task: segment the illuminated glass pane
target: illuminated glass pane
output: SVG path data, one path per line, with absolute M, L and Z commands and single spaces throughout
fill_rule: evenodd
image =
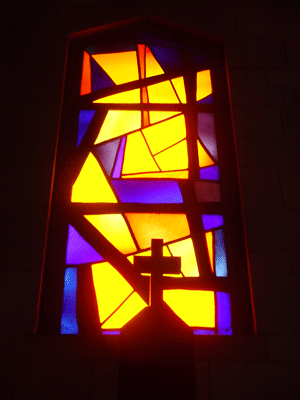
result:
M 210 156 L 208 154 L 204 148 L 200 143 L 201 142 L 197 141 L 198 150 L 198 154 L 199 166 L 201 167 L 205 167 L 210 166 L 214 164 L 214 162 Z
M 197 101 L 202 99 L 206 97 L 212 93 L 211 79 L 209 70 L 204 70 L 206 71 L 201 71 L 197 73 L 197 92 L 196 97 Z
M 146 78 L 153 76 L 164 74 L 164 71 L 156 60 L 148 46 L 146 46 Z
M 152 124 L 165 120 L 178 114 L 180 113 L 176 112 L 158 111 L 150 111 L 149 113 L 150 119 L 150 123 Z
M 71 225 L 69 225 L 68 234 L 67 248 L 66 255 L 66 264 L 80 264 L 84 263 L 95 262 L 103 260 L 103 257 L 88 243 L 82 237 Z
M 103 329 L 119 329 L 121 328 L 136 315 L 148 305 L 143 300 L 135 291 L 124 303 L 102 326 Z
M 179 103 L 179 101 L 176 95 L 170 82 L 171 81 L 165 81 L 160 83 L 148 86 L 149 103 Z
M 104 103 L 121 104 L 132 103 L 137 104 L 135 103 L 140 103 L 140 89 L 135 89 L 127 91 L 126 91 L 101 98 L 94 101 L 94 103 Z
M 212 104 L 213 102 L 213 96 L 211 95 L 208 96 L 198 101 L 199 104 Z
M 181 68 L 178 52 L 176 49 L 166 47 L 154 46 L 150 46 L 150 48 L 162 67 L 165 72 L 173 71 L 174 70 Z
M 146 178 L 163 179 L 167 178 L 174 179 L 188 179 L 188 171 L 186 170 L 184 171 L 175 171 L 165 172 L 147 173 L 135 174 L 123 175 L 122 178 L 125 179 L 135 179 Z
M 217 315 L 218 333 L 224 335 L 232 335 L 231 320 L 230 302 L 230 298 L 228 293 L 218 292 L 216 293 L 217 299 L 217 311 L 218 309 Z
M 162 171 L 178 170 L 183 169 L 188 169 L 188 164 L 187 143 L 185 139 L 179 143 L 164 151 L 158 154 L 154 157 Z
M 200 171 L 200 179 L 213 180 L 219 180 L 219 170 L 218 166 L 210 166 L 212 167 L 201 168 Z
M 141 111 L 129 110 L 109 110 L 107 114 L 95 143 L 96 144 L 118 137 L 141 128 Z
M 163 299 L 169 306 L 188 326 L 195 327 L 204 327 L 213 328 L 215 325 L 215 308 L 214 291 L 187 290 L 178 289 L 174 290 L 163 290 Z
M 185 119 L 182 114 L 178 116 L 167 120 L 163 122 L 152 125 L 142 130 L 145 137 L 152 153 L 155 154 L 180 141 L 186 137 L 186 132 Z
M 205 234 L 208 251 L 210 263 L 212 271 L 213 273 L 214 271 L 214 259 L 213 242 L 213 232 L 206 232 Z
M 194 335 L 214 335 L 215 333 L 215 331 L 214 330 L 204 329 L 195 329 L 194 331 Z
M 97 203 L 102 202 L 113 203 L 117 203 L 117 200 L 112 190 L 109 185 L 103 172 L 99 164 L 94 156 L 90 153 L 87 158 L 82 168 L 78 177 L 73 186 L 72 191 L 71 202 L 88 203 Z
M 100 161 L 105 170 L 108 175 L 110 175 L 112 170 L 119 145 L 120 141 L 120 139 L 116 139 L 118 140 L 115 140 L 94 148 L 93 151 L 98 160 Z
M 137 132 L 133 134 L 129 134 L 127 138 L 127 142 L 125 150 L 124 162 L 122 172 L 122 174 L 129 174 L 141 172 L 147 172 L 158 171 L 159 169 L 156 164 L 141 133 L 142 132 Z
M 98 307 L 99 317 L 101 323 L 113 313 L 118 306 L 133 292 L 133 288 L 131 286 L 113 266 L 108 262 L 104 262 L 104 263 L 92 265 L 92 273 Z
M 108 330 L 106 331 L 102 331 L 102 334 L 105 335 L 120 335 L 120 331 L 118 330 Z
M 101 67 L 100 67 L 94 59 L 91 59 L 92 82 L 92 87 L 93 91 L 95 91 L 109 87 L 111 87 L 115 85 L 114 83 Z
M 186 103 L 186 95 L 184 81 L 183 77 L 179 77 L 171 80 L 174 86 L 176 91 L 179 98 L 182 103 Z
M 220 215 L 202 215 L 203 225 L 205 230 L 208 230 L 216 228 L 222 225 L 223 225 L 224 221 L 222 216 Z
M 198 134 L 202 142 L 210 153 L 214 158 L 216 160 L 218 160 L 217 147 L 216 141 L 215 130 L 214 115 L 211 113 L 198 113 Z
M 137 58 L 136 51 L 129 51 L 127 52 L 114 53 L 104 54 L 96 54 L 92 56 L 96 61 L 106 72 L 110 77 L 116 84 L 120 84 L 140 79 L 139 78 L 138 71 Z
M 77 281 L 77 268 L 67 268 L 65 272 L 64 281 L 63 304 L 62 314 L 61 321 L 61 334 L 78 334 L 78 327 L 76 315 L 76 303 Z
M 81 86 L 80 95 L 82 95 L 89 94 L 91 91 L 91 73 L 90 58 L 89 54 L 85 51 L 84 50 L 83 59 L 82 71 Z
M 136 251 L 136 247 L 134 243 L 129 230 L 123 216 L 120 214 L 102 214 L 100 215 L 84 215 L 85 218 L 114 246 L 121 252 L 125 254 L 131 253 Z
M 199 273 L 195 253 L 193 243 L 191 238 L 186 239 L 175 243 L 168 244 L 173 256 L 177 257 L 181 257 L 181 271 L 186 277 L 199 276 Z
M 141 249 L 150 248 L 151 246 L 151 239 L 154 238 L 162 239 L 166 242 L 182 238 L 189 235 L 190 233 L 186 215 L 182 214 L 160 214 L 138 213 L 126 213 L 125 215 L 128 220 Z
M 78 147 L 88 128 L 90 123 L 91 122 L 96 111 L 97 110 L 80 110 L 79 113 L 78 133 L 77 140 L 77 147 Z
M 119 198 L 121 202 L 128 203 L 158 204 L 171 203 L 182 203 L 183 201 L 181 193 L 179 186 L 177 182 L 168 180 L 164 181 L 143 180 L 127 181 L 122 180 L 114 181 L 113 179 L 112 183 Z
M 122 139 L 118 153 L 116 162 L 112 177 L 116 179 L 119 178 L 120 178 L 121 174 L 122 167 L 123 165 L 124 153 L 126 142 L 126 137 L 123 137 Z
M 200 202 L 217 202 L 221 201 L 219 184 L 214 182 L 196 182 L 194 183 L 197 200 Z
M 145 62 L 146 46 L 143 44 L 139 44 L 138 47 L 138 55 L 140 71 L 140 79 L 144 79 L 146 75 L 145 71 L 146 67 Z
M 226 254 L 224 238 L 224 233 L 222 229 L 215 231 L 215 260 L 216 276 L 219 277 L 226 277 L 227 275 L 227 267 Z

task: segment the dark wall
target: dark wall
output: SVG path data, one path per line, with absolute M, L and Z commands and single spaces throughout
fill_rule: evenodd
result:
M 150 14 L 223 38 L 226 46 L 243 197 L 258 335 L 202 338 L 196 346 L 197 399 L 284 399 L 295 398 L 300 389 L 300 317 L 300 191 L 299 187 L 300 175 L 300 50 L 300 13 L 297 0 L 187 0 L 180 3 L 162 0 L 157 4 L 153 1 L 103 0 L 20 1 L 4 0 L 1 7 L 0 84 L 1 108 L 0 175 L 1 194 L 0 287 L 0 399 L 115 399 L 118 368 L 117 341 L 94 337 L 52 337 L 33 334 L 36 315 L 56 134 L 60 104 L 67 37 L 69 33 L 143 14 Z

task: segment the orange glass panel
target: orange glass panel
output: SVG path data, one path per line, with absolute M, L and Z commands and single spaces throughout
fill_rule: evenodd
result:
M 130 179 L 137 178 L 135 179 L 142 178 L 149 178 L 162 179 L 166 178 L 179 179 L 188 179 L 188 172 L 189 171 L 186 170 L 182 171 L 176 171 L 162 172 L 150 173 L 134 174 L 126 175 L 122 176 L 122 178 L 126 179 Z
M 182 114 L 178 116 L 159 123 L 155 124 L 143 129 L 143 133 L 146 139 L 152 153 L 155 154 L 180 141 L 186 137 L 186 132 L 185 119 Z
M 123 104 L 132 103 L 137 104 L 135 103 L 140 103 L 140 89 L 134 89 L 132 90 L 126 91 L 108 96 L 102 98 L 94 101 L 93 103 L 102 103 Z
M 85 51 L 84 50 L 83 61 L 82 71 L 81 86 L 80 95 L 82 95 L 89 94 L 91 91 L 91 71 L 90 58 L 89 54 Z
M 204 70 L 206 71 L 201 71 L 197 73 L 197 92 L 196 97 L 197 101 L 211 94 L 212 92 L 212 87 L 211 82 L 210 71 L 208 70 Z
M 145 45 L 138 44 L 138 54 L 140 70 L 140 79 L 144 79 L 145 77 Z
M 123 254 L 128 254 L 136 251 L 136 247 L 132 238 L 129 230 L 124 218 L 121 214 L 103 214 L 99 215 L 83 215 L 105 238 Z
M 167 290 L 163 291 L 163 299 L 169 306 L 188 326 L 195 327 L 207 327 L 211 328 L 215 327 L 215 308 L 214 291 L 186 290 L 177 289 L 175 290 Z
M 136 315 L 148 305 L 143 300 L 135 291 L 110 318 L 102 325 L 102 329 L 119 329 L 121 328 Z
M 99 164 L 93 154 L 90 152 L 80 172 L 78 177 L 73 186 L 72 191 L 71 200 L 72 202 L 87 203 L 97 203 L 101 202 L 106 203 L 117 203 L 117 200 Z
M 146 46 L 146 77 L 156 76 L 157 75 L 164 74 L 164 72 L 159 63 L 157 62 L 150 49 Z
M 112 139 L 141 128 L 141 111 L 129 110 L 109 110 L 107 114 L 95 143 L 96 144 L 103 142 L 107 140 Z
M 147 110 L 143 111 L 143 127 L 146 127 L 150 125 L 149 115 L 149 111 L 145 111 Z
M 186 239 L 175 243 L 168 244 L 173 256 L 181 257 L 181 270 L 184 276 L 188 277 L 199 276 L 199 273 L 195 253 L 193 243 L 191 238 Z
M 142 135 L 141 132 L 136 132 L 136 133 L 128 135 L 126 144 L 122 174 L 130 174 L 140 172 L 160 171 L 156 164 L 152 156 Z
M 110 77 L 116 84 L 120 84 L 133 81 L 139 79 L 138 70 L 137 59 L 137 55 L 135 51 L 130 51 L 126 52 L 115 53 L 105 54 L 96 54 L 92 56 L 95 60 L 106 72 Z
M 186 103 L 186 95 L 184 81 L 183 77 L 179 77 L 171 80 L 174 86 L 179 98 L 182 103 Z
M 164 171 L 175 170 L 186 169 L 188 168 L 188 164 L 187 143 L 185 139 L 179 143 L 164 151 L 158 154 L 154 157 L 158 164 L 160 168 Z
M 170 82 L 171 81 L 165 81 L 160 83 L 148 86 L 149 103 L 179 103 L 179 101 L 176 95 Z
M 99 317 L 101 323 L 113 313 L 118 306 L 133 292 L 133 288 L 131 286 L 113 266 L 107 262 L 92 265 L 92 273 L 98 307 Z
M 150 118 L 150 123 L 153 124 L 157 122 L 159 122 L 169 118 L 178 114 L 179 114 L 178 112 L 174 112 L 158 111 L 151 111 L 149 112 Z
M 185 214 L 160 214 L 138 213 L 127 213 L 125 214 L 130 224 L 134 234 L 139 244 L 142 249 L 150 248 L 151 244 L 151 239 L 154 238 L 162 239 L 166 242 L 182 238 L 189 235 L 190 232 L 186 216 Z
M 210 262 L 211 266 L 212 272 L 214 272 L 214 261 L 213 244 L 213 232 L 206 232 L 205 234 L 207 245 L 209 257 Z
M 211 157 L 208 154 L 199 141 L 197 141 L 198 153 L 199 166 L 201 167 L 205 167 L 210 166 L 215 164 Z
M 142 89 L 142 103 L 147 104 L 148 102 L 148 94 L 147 89 L 148 88 L 144 87 Z

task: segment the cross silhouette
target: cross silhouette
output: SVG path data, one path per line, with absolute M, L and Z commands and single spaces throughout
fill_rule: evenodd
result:
M 150 287 L 149 306 L 156 308 L 160 308 L 163 301 L 163 274 L 179 274 L 181 269 L 181 257 L 163 257 L 163 239 L 152 239 L 151 246 L 151 256 L 148 257 L 144 256 L 134 256 L 134 265 L 140 273 L 151 273 L 150 283 Z

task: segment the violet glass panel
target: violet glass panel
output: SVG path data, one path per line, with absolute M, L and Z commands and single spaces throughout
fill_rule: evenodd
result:
M 119 145 L 120 139 L 118 139 L 108 143 L 95 147 L 93 151 L 95 155 L 100 162 L 103 166 L 107 174 L 110 175 L 113 168 L 114 163 L 116 155 Z
M 205 230 L 210 230 L 218 227 L 223 225 L 224 222 L 223 217 L 224 216 L 218 215 L 208 215 L 204 214 L 203 216 L 202 214 L 203 225 Z
M 173 71 L 177 69 L 180 69 L 180 62 L 178 53 L 176 49 L 172 48 L 156 46 L 150 46 L 150 48 L 155 57 L 158 61 L 165 72 Z
M 219 170 L 218 166 L 210 166 L 212 167 L 208 167 L 202 168 L 200 170 L 200 179 L 209 180 L 219 181 Z
M 87 130 L 92 119 L 96 111 L 94 110 L 80 110 L 79 113 L 78 133 L 77 138 L 77 147 L 78 147 Z
M 106 73 L 93 58 L 91 58 L 91 62 L 92 82 L 92 91 L 96 91 L 102 89 L 113 86 L 115 85 L 113 81 L 111 79 Z
M 217 300 L 217 317 L 218 333 L 222 335 L 232 335 L 231 319 L 230 302 L 230 298 L 228 293 L 221 292 L 217 292 L 216 294 Z
M 63 303 L 63 307 L 61 321 L 61 334 L 78 334 L 78 327 L 76 315 L 76 303 L 77 281 L 77 269 L 73 267 L 74 268 L 67 268 L 65 272 L 64 282 Z
M 124 151 L 126 143 L 126 137 L 123 137 L 122 139 L 118 153 L 116 162 L 112 177 L 115 179 L 120 178 L 122 169 L 124 155 Z
M 226 277 L 227 275 L 227 267 L 226 254 L 224 238 L 224 233 L 222 229 L 214 231 L 215 237 L 215 266 L 216 276 L 219 277 Z
M 196 329 L 195 329 L 194 331 L 194 335 L 214 335 L 215 333 L 215 331 L 213 330 Z
M 211 93 L 210 95 L 209 95 L 206 97 L 198 101 L 199 104 L 212 104 L 213 102 L 213 97 Z
M 214 158 L 216 160 L 218 159 L 216 139 L 215 132 L 215 128 L 214 117 L 212 113 L 198 113 L 198 134 L 200 139 L 209 152 Z

